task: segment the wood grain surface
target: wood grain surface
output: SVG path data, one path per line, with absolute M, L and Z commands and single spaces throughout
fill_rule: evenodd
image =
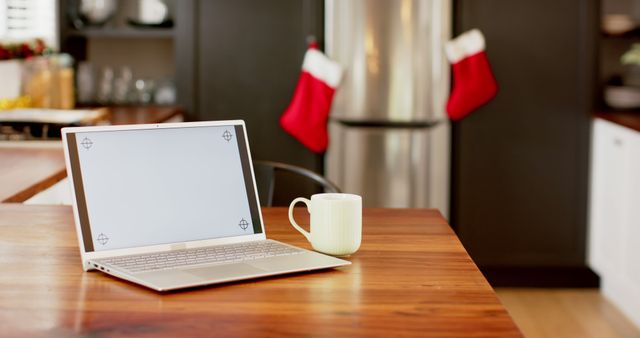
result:
M 613 304 L 596 288 L 581 288 L 577 289 L 559 288 L 497 288 L 497 294 L 527 338 L 640 338 L 640 329 Z
M 70 207 L 0 204 L 0 336 L 10 336 L 175 337 L 194 336 L 246 337 L 297 336 L 324 337 L 414 336 L 429 337 L 522 337 L 521 333 L 443 218 L 435 210 L 399 209 L 365 209 L 363 220 L 363 241 L 360 251 L 348 258 L 353 264 L 347 267 L 311 273 L 303 273 L 193 289 L 163 294 L 96 272 L 82 272 Z M 270 208 L 263 211 L 268 237 L 309 248 L 303 237 L 289 226 L 284 208 Z M 302 210 L 297 210 L 297 220 L 306 218 Z
M 66 173 L 63 150 L 61 146 L 57 147 L 26 147 L 20 146 L 18 147 L 0 146 L 0 202 L 22 202 L 53 185 L 65 177 Z

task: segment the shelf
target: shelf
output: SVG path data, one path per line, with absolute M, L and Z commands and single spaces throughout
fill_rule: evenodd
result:
M 90 38 L 107 38 L 130 39 L 170 39 L 174 37 L 174 32 L 173 28 L 132 28 L 127 27 L 123 28 L 89 28 L 81 30 L 69 30 L 69 36 L 76 36 Z
M 613 34 L 602 31 L 601 35 L 603 38 L 612 39 L 640 39 L 640 28 L 636 28 L 632 30 L 624 33 L 618 34 Z

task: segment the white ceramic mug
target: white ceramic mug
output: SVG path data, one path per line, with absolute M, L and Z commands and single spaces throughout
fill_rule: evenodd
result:
M 289 208 L 289 219 L 293 227 L 303 234 L 311 244 L 314 250 L 334 256 L 344 256 L 352 254 L 358 250 L 361 243 L 362 225 L 362 200 L 360 196 L 352 194 L 336 193 L 313 194 L 311 200 L 299 197 L 293 200 Z M 306 231 L 296 223 L 293 216 L 294 207 L 297 202 L 304 202 L 310 215 L 310 232 Z

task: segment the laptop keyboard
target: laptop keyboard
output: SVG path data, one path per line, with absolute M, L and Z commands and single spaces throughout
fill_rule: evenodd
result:
M 277 242 L 267 240 L 209 247 L 180 250 L 148 254 L 133 255 L 99 259 L 96 262 L 125 270 L 131 273 L 135 273 L 171 269 L 178 267 L 206 264 L 217 263 L 225 264 L 278 256 L 290 255 L 304 252 L 303 250 L 281 244 Z

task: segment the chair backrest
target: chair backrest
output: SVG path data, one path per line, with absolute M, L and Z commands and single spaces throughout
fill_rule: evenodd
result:
M 341 191 L 336 185 L 324 177 L 312 171 L 302 167 L 278 162 L 255 160 L 253 164 L 256 177 L 256 182 L 261 206 L 272 206 L 274 193 L 276 186 L 276 173 L 280 171 L 295 174 L 306 178 L 318 186 L 324 189 L 324 192 L 331 193 L 340 193 Z

